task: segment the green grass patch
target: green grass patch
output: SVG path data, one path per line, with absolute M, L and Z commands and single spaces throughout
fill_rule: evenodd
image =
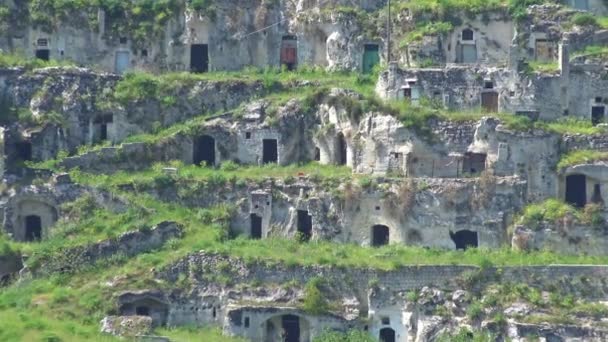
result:
M 558 61 L 529 61 L 528 66 L 531 72 L 546 73 L 558 73 L 559 71 L 559 66 L 557 62 Z
M 572 216 L 576 220 L 580 223 L 596 227 L 603 225 L 604 220 L 601 214 L 602 208 L 596 204 L 589 204 L 582 209 L 578 209 L 566 203 L 556 199 L 549 199 L 543 202 L 531 204 L 525 208 L 519 222 L 533 229 L 539 229 L 543 223 L 553 224 L 558 222 L 568 215 Z
M 20 54 L 16 54 L 0 53 L 0 68 L 18 67 L 22 67 L 28 70 L 50 67 L 66 67 L 75 66 L 75 63 L 68 60 L 53 60 L 45 61 L 40 59 L 34 58 L 28 58 Z
M 601 151 L 595 150 L 576 150 L 563 155 L 557 165 L 558 170 L 560 170 L 572 166 L 582 164 L 587 164 L 602 161 L 608 161 L 608 152 Z
M 180 327 L 174 328 L 160 328 L 155 330 L 155 333 L 160 336 L 169 337 L 172 342 L 190 342 L 194 341 L 217 342 L 246 342 L 247 340 L 240 338 L 222 335 L 221 329 L 217 328 Z

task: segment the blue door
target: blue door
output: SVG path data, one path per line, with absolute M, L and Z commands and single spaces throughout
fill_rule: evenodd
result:
M 125 72 L 125 71 L 129 69 L 130 61 L 130 53 L 127 51 L 117 51 L 115 57 L 115 72 L 119 74 L 121 74 Z

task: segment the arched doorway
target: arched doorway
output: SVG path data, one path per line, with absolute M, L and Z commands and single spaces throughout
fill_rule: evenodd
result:
M 380 342 L 395 342 L 396 340 L 396 336 L 395 331 L 391 328 L 384 328 L 380 330 L 379 337 Z
M 193 154 L 193 162 L 195 165 L 199 165 L 203 162 L 208 166 L 215 166 L 216 155 L 215 150 L 215 139 L 207 135 L 204 135 L 197 138 L 194 145 Z
M 372 227 L 372 246 L 377 247 L 387 245 L 389 244 L 389 227 L 388 227 L 384 225 L 376 225 Z
M 467 230 L 462 230 L 455 233 L 450 231 L 450 236 L 452 240 L 455 244 L 457 250 L 465 250 L 469 248 L 474 248 L 478 247 L 478 233 L 473 231 Z
M 42 224 L 41 217 L 37 215 L 30 215 L 25 217 L 25 241 L 32 242 L 41 240 L 42 234 Z
M 345 138 L 342 132 L 337 133 L 336 144 L 336 161 L 338 165 L 346 165 L 347 163 L 347 146 Z
M 579 174 L 574 174 L 566 177 L 566 188 L 565 201 L 573 206 L 581 208 L 585 206 L 587 197 L 586 192 L 586 176 Z

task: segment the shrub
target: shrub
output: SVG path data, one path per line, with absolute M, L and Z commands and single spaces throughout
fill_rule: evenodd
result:
M 303 302 L 302 309 L 308 313 L 314 315 L 318 315 L 326 313 L 329 309 L 328 303 L 321 290 L 324 280 L 319 277 L 314 277 L 309 280 L 306 285 L 305 289 Z
M 585 13 L 578 13 L 572 18 L 571 23 L 578 26 L 599 26 L 597 19 L 591 14 Z
M 483 313 L 483 307 L 481 303 L 477 302 L 473 302 L 467 309 L 467 316 L 472 320 L 477 320 L 481 318 Z

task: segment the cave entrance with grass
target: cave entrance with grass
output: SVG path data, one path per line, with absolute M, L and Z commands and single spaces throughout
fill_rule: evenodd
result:
M 250 217 L 250 223 L 251 227 L 250 235 L 252 239 L 261 239 L 262 237 L 262 217 L 259 216 L 255 214 L 251 214 Z
M 209 61 L 208 44 L 192 44 L 190 54 L 190 68 L 192 72 L 197 73 L 203 73 L 209 71 Z
M 566 184 L 565 201 L 570 204 L 578 208 L 583 208 L 586 204 L 587 195 L 586 192 L 586 176 L 579 174 L 574 174 L 566 177 Z
M 312 236 L 312 217 L 307 210 L 297 210 L 297 230 L 302 241 L 309 241 Z
M 163 326 L 166 324 L 168 316 L 168 305 L 154 298 L 144 297 L 122 305 L 119 309 L 121 315 L 126 316 L 146 316 L 152 318 L 152 324 L 154 327 Z
M 592 125 L 595 126 L 601 123 L 605 123 L 605 107 L 603 106 L 592 106 L 591 111 L 591 115 Z
M 343 133 L 341 131 L 337 134 L 335 147 L 336 153 L 335 151 L 336 157 L 336 163 L 339 165 L 346 165 L 347 163 L 347 146 L 345 138 Z
M 25 217 L 25 242 L 31 242 L 40 241 L 42 237 L 42 221 L 40 216 L 36 215 L 29 215 Z
M 390 230 L 388 226 L 382 225 L 374 225 L 372 228 L 372 245 L 373 247 L 377 247 L 384 246 L 389 244 L 390 234 Z
M 298 316 L 294 315 L 285 315 L 281 317 L 282 325 L 282 330 L 283 328 L 282 337 L 284 342 L 299 342 L 301 341 L 300 337 L 301 333 L 300 320 Z
M 294 70 L 297 66 L 297 37 L 293 35 L 287 35 L 282 37 L 282 41 L 280 53 L 280 60 L 281 66 L 283 66 L 290 71 Z
M 396 335 L 395 331 L 391 328 L 382 328 L 379 333 L 379 341 L 382 342 L 395 342 L 396 340 Z
M 478 248 L 478 233 L 473 231 L 467 230 L 461 230 L 454 233 L 450 231 L 450 237 L 455 245 L 457 250 L 466 250 L 470 248 Z
M 215 166 L 216 158 L 215 139 L 207 135 L 203 135 L 195 139 L 195 142 L 193 152 L 193 163 L 196 165 L 200 165 L 204 164 L 211 167 Z
M 278 163 L 278 143 L 277 139 L 264 139 L 263 142 L 263 164 Z
M 49 61 L 50 59 L 50 50 L 48 49 L 37 49 L 35 53 L 36 58 L 45 61 Z

